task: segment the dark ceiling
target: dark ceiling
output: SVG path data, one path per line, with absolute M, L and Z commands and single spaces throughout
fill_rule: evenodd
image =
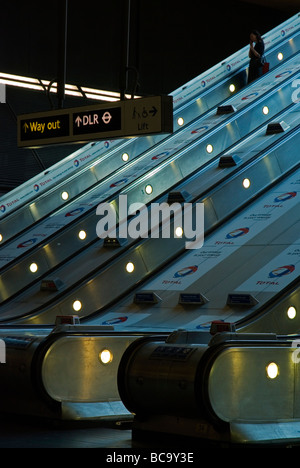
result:
M 248 0 L 226 0 L 222 2 L 198 2 L 194 0 L 177 1 L 171 0 L 131 0 L 130 65 L 139 70 L 140 93 L 149 94 L 170 92 L 248 43 L 249 29 L 256 28 L 263 34 L 297 12 L 296 0 Z M 100 0 L 68 0 L 67 68 L 67 82 L 119 91 L 119 73 L 123 38 L 122 31 L 122 7 L 126 0 L 111 0 L 107 2 Z M 58 27 L 58 7 L 63 0 L 54 0 L 45 3 L 38 0 L 1 0 L 0 32 L 1 54 L 0 71 L 52 80 L 57 77 Z M 129 73 L 129 85 L 133 84 L 134 75 Z M 268 6 L 261 6 L 256 3 L 263 3 Z

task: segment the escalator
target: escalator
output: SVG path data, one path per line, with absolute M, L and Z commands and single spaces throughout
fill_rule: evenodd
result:
M 250 86 L 214 107 L 144 153 L 107 182 L 112 192 L 86 192 L 84 201 L 89 207 L 78 221 L 63 226 L 53 211 L 53 230 L 47 239 L 21 256 L 15 256 L 8 242 L 24 242 L 23 234 L 33 238 L 29 225 L 20 238 L 6 242 L 7 257 L 2 256 L 1 287 L 1 338 L 6 346 L 6 361 L 9 365 L 0 367 L 3 382 L 1 411 L 31 414 L 60 419 L 133 418 L 133 436 L 172 434 L 224 443 L 271 443 L 271 433 L 276 443 L 297 442 L 299 404 L 297 392 L 299 378 L 296 355 L 299 324 L 299 183 L 299 56 L 296 51 L 288 60 Z M 152 202 L 174 202 L 204 205 L 204 246 L 187 252 L 184 238 L 154 239 L 150 237 L 123 240 L 118 236 L 109 244 L 95 236 L 96 217 L 95 212 L 96 201 L 109 202 L 120 215 L 120 195 L 126 195 L 128 206 L 138 201 L 149 207 Z M 59 279 L 62 286 L 52 290 L 42 289 L 42 283 Z M 38 273 L 34 280 L 27 267 L 36 261 Z M 83 230 L 88 234 L 86 244 L 74 238 Z M 77 325 L 73 305 L 77 300 L 82 306 L 75 314 L 81 320 Z M 130 275 L 124 268 L 129 262 L 135 266 Z M 137 215 L 132 212 L 124 223 L 129 224 Z M 274 425 L 279 423 L 281 430 L 274 437 Z M 150 195 L 145 192 L 146 184 L 152 187 Z M 212 154 L 207 152 L 208 144 L 213 148 Z M 278 405 L 278 399 L 285 400 L 284 405 Z M 119 229 L 123 220 L 118 217 Z
M 73 204 L 53 214 L 6 245 L 0 258 L 2 283 L 1 296 L 2 304 L 35 283 L 40 282 L 46 275 L 52 274 L 68 260 L 74 261 L 79 252 L 82 265 L 82 251 L 89 253 L 100 245 L 95 229 L 98 220 L 95 211 L 99 203 L 108 202 L 117 206 L 119 202 L 115 195 L 126 194 L 129 203 L 135 202 L 149 204 L 162 194 L 174 189 L 175 185 L 202 167 L 206 167 L 220 156 L 224 149 L 230 150 L 237 142 L 253 136 L 266 123 L 272 123 L 273 118 L 280 118 L 280 109 L 285 108 L 290 111 L 296 105 L 291 98 L 298 75 L 300 57 L 296 55 L 274 71 L 272 75 L 264 77 L 247 90 L 240 93 L 226 102 L 226 110 L 229 105 L 236 110 L 229 114 L 219 114 L 220 107 L 211 111 L 208 115 L 177 132 L 165 142 L 139 158 L 138 163 L 134 162 L 116 176 L 112 177 L 83 195 Z M 77 234 L 82 232 L 87 234 L 83 241 Z M 38 269 L 33 272 L 29 269 L 33 264 Z M 101 261 L 101 256 L 97 258 L 99 268 Z M 146 193 L 149 186 L 152 193 Z M 283 127 L 289 124 L 282 122 Z M 68 276 L 64 272 L 64 280 Z

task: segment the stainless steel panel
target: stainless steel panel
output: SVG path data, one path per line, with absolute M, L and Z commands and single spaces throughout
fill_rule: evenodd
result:
M 223 421 L 233 421 L 270 422 L 298 418 L 300 414 L 295 414 L 295 410 L 299 405 L 299 393 L 295 393 L 295 385 L 300 386 L 295 374 L 295 365 L 292 359 L 293 348 L 288 348 L 271 346 L 270 347 L 238 347 L 225 349 L 215 360 L 210 372 L 208 386 L 209 400 L 216 415 Z M 267 376 L 266 367 L 274 361 L 279 367 L 279 374 L 277 378 L 271 379 Z
M 94 336 L 91 329 L 91 336 L 71 336 L 61 337 L 52 344 L 47 351 L 43 360 L 41 372 L 41 376 L 44 387 L 48 395 L 54 400 L 60 402 L 84 402 L 89 403 L 107 401 L 119 401 L 120 399 L 118 392 L 116 378 L 117 371 L 120 360 L 125 350 L 131 342 L 138 338 L 135 336 L 121 336 L 117 337 L 111 336 Z M 112 361 L 107 364 L 103 364 L 100 360 L 99 353 L 106 349 L 110 350 L 113 356 Z

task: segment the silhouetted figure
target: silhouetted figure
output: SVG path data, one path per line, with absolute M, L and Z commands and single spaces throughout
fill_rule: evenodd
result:
M 265 46 L 264 47 L 264 42 L 260 34 L 257 30 L 253 30 L 250 34 L 250 41 L 249 56 L 250 60 L 248 74 L 248 84 L 263 75 L 263 62 Z

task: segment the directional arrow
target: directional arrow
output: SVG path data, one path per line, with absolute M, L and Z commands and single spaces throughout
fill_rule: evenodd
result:
M 23 127 L 25 132 L 26 133 L 29 127 L 27 123 L 25 123 Z
M 78 127 L 80 127 L 80 125 L 82 121 L 82 119 L 78 116 L 75 121 Z
M 149 113 L 154 115 L 151 116 L 154 117 L 158 111 L 158 110 L 153 106 L 151 110 L 150 109 Z

